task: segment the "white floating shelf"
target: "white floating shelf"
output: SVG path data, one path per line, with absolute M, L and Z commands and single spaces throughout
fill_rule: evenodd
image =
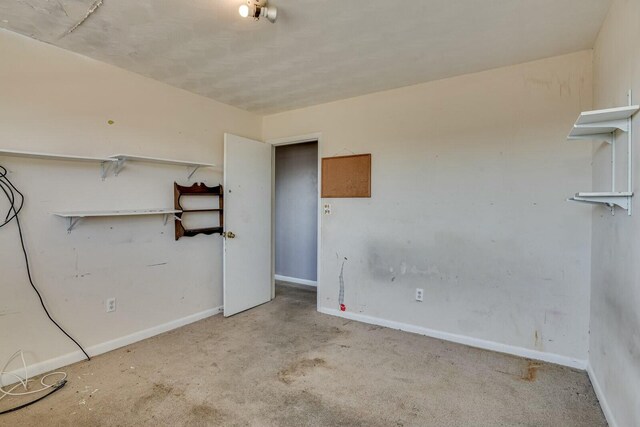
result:
M 186 166 L 189 170 L 188 179 L 190 179 L 197 170 L 204 167 L 211 168 L 215 168 L 216 164 L 195 162 L 189 161 L 141 156 L 122 154 L 118 154 L 109 157 L 117 162 L 115 173 L 117 176 L 127 162 L 141 162 L 181 166 Z
M 165 225 L 169 217 L 182 212 L 181 210 L 161 208 L 157 209 L 121 210 L 99 211 L 84 211 L 62 212 L 52 212 L 52 214 L 69 220 L 69 224 L 67 231 L 70 233 L 81 219 L 93 217 L 106 217 L 131 216 L 165 215 Z
M 632 106 L 614 108 L 584 112 L 581 113 L 574 125 L 567 139 L 604 139 L 611 143 L 611 134 L 619 130 L 626 132 L 629 130 L 629 123 L 628 119 L 640 109 L 639 105 L 630 105 Z
M 83 156 L 60 154 L 24 151 L 5 149 L 0 149 L 0 156 L 19 157 L 31 158 L 48 160 L 67 161 L 74 161 L 100 163 L 101 165 L 101 176 L 103 180 L 106 177 L 109 167 L 117 162 L 117 160 L 112 158 L 107 158 L 87 156 Z

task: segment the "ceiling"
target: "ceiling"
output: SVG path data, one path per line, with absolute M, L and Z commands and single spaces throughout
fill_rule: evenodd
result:
M 271 0 L 279 15 L 276 23 L 243 19 L 236 12 L 243 0 L 104 0 L 96 10 L 71 33 L 66 33 L 85 16 L 96 0 L 1 0 L 0 5 L 0 27 L 8 29 L 249 111 L 266 114 L 322 103 L 369 93 L 591 48 L 610 4 L 610 0 L 304 0 Z

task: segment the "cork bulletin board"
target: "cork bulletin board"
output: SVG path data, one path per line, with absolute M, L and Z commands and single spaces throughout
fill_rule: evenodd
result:
M 361 155 L 354 155 L 324 158 L 322 160 L 322 198 L 367 198 L 371 197 L 371 154 L 363 154 Z

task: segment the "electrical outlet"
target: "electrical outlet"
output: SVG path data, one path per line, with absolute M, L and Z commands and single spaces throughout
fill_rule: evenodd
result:
M 417 287 L 415 295 L 415 300 L 421 302 L 423 301 L 424 294 L 424 290 Z
M 110 298 L 106 300 L 106 312 L 108 313 L 116 311 L 116 298 Z
M 324 205 L 324 214 L 327 215 L 331 215 L 331 204 L 327 204 L 329 203 L 325 204 Z

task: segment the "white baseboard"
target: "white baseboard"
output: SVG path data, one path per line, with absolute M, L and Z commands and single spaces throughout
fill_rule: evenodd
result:
M 587 372 L 601 407 L 607 421 L 610 427 L 618 427 L 617 421 L 616 422 L 612 411 L 605 396 L 602 388 L 590 363 L 587 367 Z
M 186 325 L 223 312 L 223 306 L 214 308 L 206 310 L 178 319 L 105 342 L 86 348 L 87 353 L 92 357 L 96 356 L 157 335 Z M 38 375 L 58 369 L 83 360 L 86 358 L 80 350 L 51 359 L 33 364 L 27 367 L 30 377 Z M 8 375 L 3 378 L 3 384 L 8 385 L 18 382 L 13 375 Z M 24 376 L 24 369 L 18 369 L 11 372 L 16 375 Z
M 299 284 L 310 286 L 317 287 L 317 281 L 313 281 L 309 280 L 290 277 L 279 275 L 274 275 L 275 280 L 282 281 Z
M 427 336 L 474 347 L 517 356 L 552 363 L 582 370 L 587 369 L 587 361 L 547 352 L 543 352 L 481 339 L 439 331 L 417 326 L 350 312 L 342 312 L 338 310 L 325 308 L 322 307 L 317 310 L 322 313 L 362 322 Z

